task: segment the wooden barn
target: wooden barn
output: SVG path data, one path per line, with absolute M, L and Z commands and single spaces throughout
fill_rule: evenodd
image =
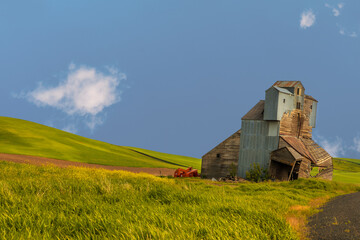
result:
M 291 180 L 310 177 L 310 172 L 313 167 L 317 167 L 320 169 L 317 177 L 332 180 L 332 157 L 312 139 L 312 129 L 316 124 L 317 100 L 310 96 L 305 94 L 305 89 L 300 81 L 278 81 L 265 92 L 265 99 L 258 102 L 242 119 L 241 129 L 236 132 L 202 157 L 202 175 L 207 178 L 216 178 L 225 177 L 233 174 L 235 168 L 238 177 L 245 178 L 253 163 L 258 163 L 263 169 L 268 169 L 272 179 L 283 180 Z

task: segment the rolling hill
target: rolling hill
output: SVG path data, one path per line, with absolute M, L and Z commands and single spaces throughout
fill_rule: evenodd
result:
M 119 146 L 87 138 L 36 123 L 24 120 L 6 117 L 0 117 L 0 153 L 27 155 L 43 157 L 87 163 L 117 166 L 136 167 L 174 168 L 191 166 L 201 170 L 201 159 L 177 155 L 163 153 L 139 148 L 123 146 Z
M 360 160 L 358 159 L 337 158 L 334 158 L 333 161 L 334 168 L 333 179 L 335 181 L 347 183 L 360 183 Z

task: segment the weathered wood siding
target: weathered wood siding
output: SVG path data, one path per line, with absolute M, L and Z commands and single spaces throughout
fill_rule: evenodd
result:
M 315 128 L 316 124 L 316 119 L 317 105 L 317 101 L 313 98 L 310 96 L 306 95 L 305 97 L 304 104 L 304 110 L 305 114 L 310 118 L 309 123 L 312 128 Z
M 279 142 L 279 148 L 278 146 L 279 149 L 285 147 L 292 147 L 280 137 Z
M 274 179 L 282 181 L 287 181 L 289 177 L 289 173 L 291 172 L 292 166 L 287 165 L 279 162 L 273 161 L 271 161 L 270 171 L 270 175 L 271 179 Z
M 299 168 L 298 178 L 308 178 L 310 177 L 311 167 L 311 161 L 305 158 L 304 157 L 300 164 L 300 170 Z
M 317 100 L 310 96 L 305 94 L 305 89 L 300 81 L 277 81 L 273 86 L 266 91 L 266 101 L 260 100 L 242 119 L 242 130 L 240 136 L 240 130 L 203 156 L 202 163 L 202 175 L 208 178 L 217 178 L 229 175 L 231 170 L 231 166 L 236 166 L 238 177 L 245 177 L 247 172 L 251 167 L 253 163 L 258 163 L 262 168 L 266 168 L 270 167 L 271 174 L 278 179 L 287 180 L 292 169 L 291 179 L 310 177 L 311 165 L 321 167 L 322 171 L 317 176 L 327 179 L 332 179 L 332 158 L 327 152 L 312 140 L 312 128 L 315 127 L 317 106 Z M 278 152 L 273 155 L 275 161 L 272 161 L 271 154 L 287 146 L 287 150 L 283 150 Z
M 333 167 L 332 165 L 324 168 L 320 168 L 319 171 L 319 173 L 315 176 L 318 178 L 320 178 L 328 180 L 332 180 L 333 176 Z
M 202 165 L 201 174 L 203 178 L 216 178 L 216 179 L 230 175 L 231 171 L 237 172 L 239 153 L 240 138 L 241 130 L 239 130 L 217 146 L 210 151 L 202 157 Z
M 296 160 L 292 154 L 286 149 L 288 148 L 283 148 L 276 150 L 271 153 L 271 159 L 272 161 L 276 161 L 287 165 L 292 166 Z
M 297 109 L 287 113 L 285 113 L 282 118 L 280 122 L 280 135 L 289 136 L 308 138 L 312 138 L 312 128 L 309 124 L 309 116 L 308 116 L 302 111 L 298 109 Z

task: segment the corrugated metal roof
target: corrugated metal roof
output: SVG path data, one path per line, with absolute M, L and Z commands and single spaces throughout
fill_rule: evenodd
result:
M 276 81 L 273 85 L 273 86 L 284 87 L 294 87 L 298 84 L 300 83 L 302 85 L 301 81 Z
M 301 140 L 301 139 L 295 137 L 289 136 L 281 136 L 282 139 L 286 142 L 299 153 L 303 156 L 309 159 L 314 163 L 316 163 L 316 161 L 312 156 L 308 149 L 307 149 L 305 145 Z
M 305 98 L 308 99 L 318 102 L 316 99 L 309 95 L 305 95 Z
M 242 120 L 263 120 L 263 116 L 264 110 L 265 101 L 264 100 L 260 100 L 247 114 L 242 117 Z
M 274 86 L 272 86 L 280 92 L 285 93 L 291 95 L 293 95 L 291 92 L 286 89 L 280 87 Z
M 315 142 L 311 139 L 302 139 L 302 141 L 314 159 L 316 164 L 322 166 L 328 166 L 332 165 L 332 158 L 330 154 L 328 153 L 321 147 Z

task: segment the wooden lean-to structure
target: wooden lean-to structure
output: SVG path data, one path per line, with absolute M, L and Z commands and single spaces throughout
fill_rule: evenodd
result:
M 272 179 L 283 180 L 290 180 L 310 177 L 310 172 L 313 167 L 317 167 L 320 171 L 316 176 L 327 179 L 332 180 L 332 157 L 312 139 L 312 129 L 316 124 L 317 100 L 310 96 L 305 94 L 305 89 L 300 81 L 278 81 L 266 91 L 265 99 L 258 102 L 242 119 L 241 129 L 236 132 L 202 157 L 202 176 L 209 178 L 217 178 L 229 176 L 236 168 L 237 176 L 244 178 L 246 177 L 246 172 L 250 170 L 254 163 L 258 164 L 264 169 L 268 169 Z

